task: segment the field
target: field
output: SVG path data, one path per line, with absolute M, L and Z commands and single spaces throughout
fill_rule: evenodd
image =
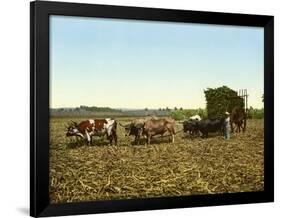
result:
M 69 122 L 69 118 L 51 118 L 50 123 L 50 203 L 58 203 L 114 199 L 125 199 L 168 196 L 175 196 L 201 194 L 244 192 L 259 191 L 263 190 L 264 180 L 264 172 L 263 155 L 264 145 L 263 120 L 249 120 L 246 133 L 235 134 L 227 141 L 217 134 L 212 135 L 207 139 L 198 138 L 191 140 L 181 132 L 176 135 L 174 144 L 169 141 L 169 137 L 155 137 L 150 145 L 141 144 L 137 145 L 130 144 L 134 139 L 125 136 L 122 127 L 118 126 L 118 146 L 109 146 L 106 140 L 95 138 L 94 145 L 90 146 L 76 143 L 75 139 L 65 138 L 65 125 Z M 125 124 L 134 118 L 117 118 L 117 122 Z M 181 130 L 182 126 L 177 123 L 177 130 Z M 77 121 L 82 120 L 75 117 Z

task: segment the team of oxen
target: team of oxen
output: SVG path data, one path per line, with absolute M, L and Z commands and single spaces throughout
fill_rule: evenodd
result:
M 134 136 L 134 143 L 139 144 L 141 138 L 145 138 L 147 144 L 150 144 L 152 137 L 158 135 L 162 137 L 166 133 L 171 137 L 171 141 L 174 143 L 176 131 L 176 121 L 170 117 L 160 118 L 153 116 L 149 116 L 142 119 L 137 119 L 130 123 L 124 125 L 120 123 L 119 124 L 125 131 L 125 136 Z M 94 136 L 103 137 L 107 137 L 111 146 L 113 141 L 116 146 L 117 144 L 117 120 L 110 118 L 105 119 L 91 119 L 82 121 L 78 123 L 73 121 L 68 124 L 66 136 L 73 136 L 78 137 L 84 140 L 90 145 Z M 182 122 L 184 133 L 189 133 L 190 137 L 193 138 L 200 135 L 203 138 L 207 138 L 209 133 L 213 133 L 215 132 L 222 133 L 224 126 L 224 117 L 212 119 L 202 119 L 198 114 Z M 241 108 L 235 107 L 230 114 L 231 128 L 232 132 L 246 131 L 246 112 Z

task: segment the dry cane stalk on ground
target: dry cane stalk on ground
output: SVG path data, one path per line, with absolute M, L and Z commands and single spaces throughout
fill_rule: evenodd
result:
M 50 157 L 50 203 L 57 203 L 115 199 L 125 199 L 168 196 L 240 192 L 258 191 L 263 190 L 264 180 L 264 170 L 263 156 L 264 145 L 263 120 L 249 120 L 246 133 L 235 134 L 228 142 L 216 134 L 207 139 L 197 138 L 193 140 L 183 138 L 183 133 L 176 134 L 175 144 L 169 143 L 169 137 L 155 138 L 150 145 L 131 145 L 132 138 L 125 138 L 123 129 L 119 126 L 118 131 L 119 141 L 118 146 L 108 146 L 106 140 L 96 139 L 93 146 L 79 145 L 71 139 L 65 137 L 65 124 L 70 120 L 61 118 L 51 118 Z M 127 123 L 130 119 L 119 118 L 117 122 Z M 182 129 L 181 125 L 177 125 L 177 130 Z

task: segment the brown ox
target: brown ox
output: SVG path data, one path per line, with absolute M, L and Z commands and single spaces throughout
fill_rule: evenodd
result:
M 120 126 L 124 128 L 125 130 L 125 136 L 135 136 L 134 144 L 139 144 L 141 135 L 142 136 L 146 136 L 145 135 L 143 132 L 143 130 L 145 122 L 151 119 L 159 119 L 156 116 L 152 115 L 148 115 L 147 117 L 143 118 L 141 118 L 137 119 L 130 123 L 125 125 L 122 125 L 120 122 Z
M 150 144 L 151 138 L 152 136 L 159 135 L 163 136 L 164 133 L 168 131 L 172 137 L 172 141 L 174 144 L 175 126 L 175 120 L 171 118 L 161 118 L 157 119 L 150 119 L 145 121 L 143 129 L 143 133 L 147 138 L 147 143 Z
M 245 110 L 242 108 L 237 106 L 235 107 L 234 107 L 231 113 L 230 118 L 231 127 L 231 131 L 234 132 L 234 124 L 236 127 L 236 131 L 239 132 L 240 132 L 242 128 L 243 133 L 244 132 L 246 131 L 246 119 L 247 121 Z

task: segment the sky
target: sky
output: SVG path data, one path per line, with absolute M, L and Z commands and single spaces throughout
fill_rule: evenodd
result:
M 81 105 L 118 108 L 161 108 L 165 107 L 202 108 L 206 106 L 204 90 L 208 88 L 215 88 L 225 85 L 234 90 L 247 89 L 249 94 L 248 105 L 261 109 L 263 105 L 261 97 L 263 93 L 264 55 L 263 44 L 264 36 L 262 27 L 249 27 L 218 25 L 149 21 L 142 21 L 102 18 L 75 17 L 50 15 L 50 108 L 69 107 L 77 107 Z

